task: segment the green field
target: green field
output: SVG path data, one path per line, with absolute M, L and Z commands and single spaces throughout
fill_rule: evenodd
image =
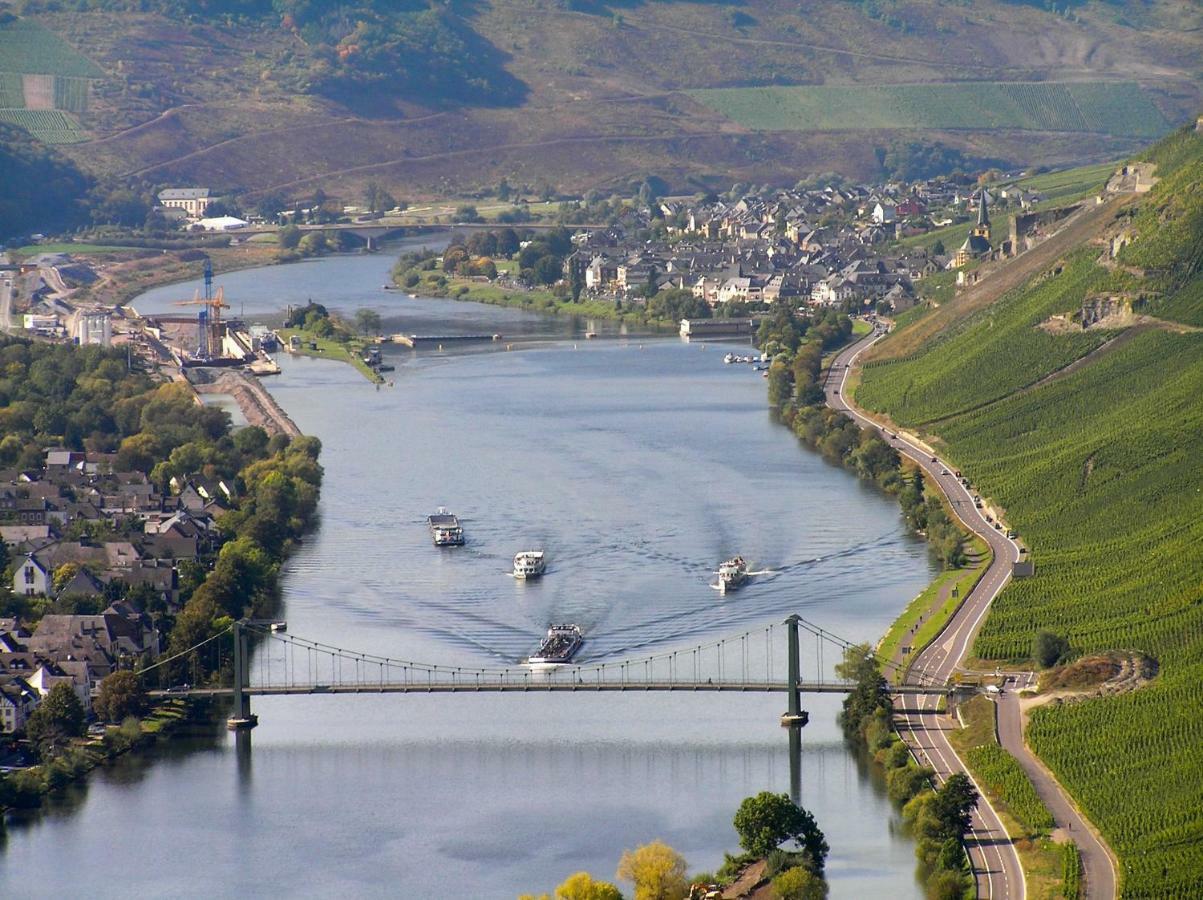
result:
M 6 122 L 24 128 L 35 138 L 49 144 L 60 144 L 79 143 L 87 140 L 88 136 L 70 114 L 56 110 L 0 109 L 0 122 Z
M 1152 330 L 1132 337 L 1071 374 L 1025 390 L 1019 390 L 1097 346 L 1102 334 L 1051 335 L 1031 326 L 1044 316 L 1073 306 L 1084 292 L 1122 283 L 1157 297 L 1147 309 L 1168 319 L 1188 320 L 1203 310 L 1203 137 L 1183 131 L 1154 153 L 1162 182 L 1140 202 L 1131 226 L 1137 237 L 1122 258 L 1148 270 L 1144 280 L 1097 267 L 1097 247 L 1068 258 L 1060 275 L 1045 275 L 957 325 L 906 359 L 867 366 L 856 399 L 905 423 L 921 424 L 946 445 L 949 459 L 1004 508 L 1031 548 L 1037 574 L 1011 583 L 997 599 L 976 641 L 974 653 L 986 659 L 1026 661 L 1037 629 L 1065 634 L 1075 653 L 1122 648 L 1139 650 L 1159 660 L 1161 673 L 1151 684 L 1131 694 L 1034 710 L 1027 736 L 1120 857 L 1124 897 L 1195 897 L 1203 872 L 1203 805 L 1197 785 L 1203 762 L 1203 470 L 1203 333 Z
M 48 74 L 97 79 L 105 74 L 90 60 L 53 33 L 27 19 L 18 19 L 0 27 L 0 70 L 11 73 Z
M 20 108 L 24 106 L 23 80 L 19 73 L 0 72 L 0 108 Z
M 1034 83 L 1026 82 L 960 82 L 904 85 L 825 85 L 710 89 L 690 91 L 692 98 L 741 124 L 759 130 L 814 131 L 894 129 L 1013 130 L 1102 133 L 1116 136 L 1150 138 L 1164 134 L 1170 126 L 1141 86 L 1131 82 Z

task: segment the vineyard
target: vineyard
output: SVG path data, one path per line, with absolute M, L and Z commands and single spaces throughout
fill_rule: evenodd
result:
M 58 110 L 0 109 L 0 121 L 15 125 L 29 131 L 32 136 L 48 144 L 57 144 L 78 143 L 86 140 L 88 136 L 70 115 Z
M 85 112 L 88 106 L 90 83 L 88 79 L 72 77 L 60 77 L 54 78 L 54 105 L 56 109 L 77 113 Z
M 875 410 L 888 410 L 895 420 L 904 424 L 920 424 L 962 413 L 1012 394 L 1076 360 L 1113 336 L 1099 331 L 1053 335 L 1035 326 L 1056 314 L 1077 309 L 1088 292 L 1107 275 L 1094 264 L 1090 251 L 1084 251 L 1066 264 L 1059 274 L 1050 273 L 1035 285 L 1012 292 L 981 314 L 956 325 L 906 360 L 867 364 L 857 402 Z
M 1023 827 L 1028 836 L 1045 834 L 1054 827 L 1053 818 L 1038 796 L 1030 780 L 1013 756 L 996 743 L 987 743 L 969 750 L 966 755 L 968 763 L 979 782 L 1005 803 L 1008 810 Z
M 24 106 L 23 80 L 20 74 L 14 73 L 0 72 L 0 108 L 19 108 Z
M 690 91 L 695 100 L 752 129 L 810 131 L 885 129 L 1012 130 L 1101 133 L 1125 137 L 1150 138 L 1164 134 L 1170 127 L 1142 87 L 1130 82 L 962 82 L 902 85 L 818 85 L 711 89 Z
M 1075 653 L 1121 648 L 1141 651 L 1159 660 L 1161 674 L 1150 684 L 1129 694 L 1038 708 L 1032 716 L 1027 738 L 1119 855 L 1124 897 L 1198 897 L 1203 877 L 1203 686 L 1203 349 L 1203 333 L 1150 330 L 1132 336 L 1071 374 L 1016 392 L 1088 346 L 1050 346 L 1029 324 L 1106 276 L 1092 263 L 1097 247 L 1069 260 L 1062 272 L 979 312 L 908 359 L 868 366 L 857 399 L 908 422 L 932 422 L 931 430 L 947 445 L 949 458 L 1002 507 L 1032 549 L 1037 575 L 1012 582 L 997 599 L 974 645 L 978 657 L 1027 661 L 1038 628 L 1066 635 Z M 1123 252 L 1125 262 L 1148 269 L 1144 280 L 1128 275 L 1138 286 L 1165 292 L 1148 310 L 1186 323 L 1203 314 L 1203 188 L 1203 137 L 1183 131 L 1154 152 L 1162 181 L 1141 202 L 1131 225 L 1137 239 Z
M 17 19 L 0 26 L 0 68 L 10 73 L 47 74 L 97 79 L 105 74 L 90 60 L 53 33 L 26 19 Z

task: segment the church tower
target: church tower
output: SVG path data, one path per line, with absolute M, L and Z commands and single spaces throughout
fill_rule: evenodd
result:
M 990 226 L 988 210 L 988 196 L 984 188 L 979 195 L 979 205 L 977 222 L 966 240 L 956 252 L 954 259 L 954 266 L 960 268 L 975 260 L 980 259 L 990 254 L 992 249 L 990 241 Z

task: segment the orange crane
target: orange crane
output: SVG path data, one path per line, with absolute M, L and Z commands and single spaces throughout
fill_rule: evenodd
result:
M 178 301 L 174 304 L 182 306 L 199 305 L 208 308 L 201 311 L 198 339 L 198 357 L 203 358 L 221 355 L 222 335 L 221 310 L 231 308 L 224 301 L 223 288 L 218 287 L 214 296 L 210 299 L 202 299 L 198 290 L 193 300 Z

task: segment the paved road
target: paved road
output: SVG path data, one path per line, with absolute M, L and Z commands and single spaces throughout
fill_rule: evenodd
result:
M 990 605 L 1010 578 L 1012 561 L 1018 558 L 1018 545 L 994 529 L 974 506 L 972 495 L 947 466 L 920 447 L 901 437 L 886 436 L 900 453 L 912 458 L 932 481 L 937 482 L 964 521 L 989 543 L 994 555 L 990 566 L 941 635 L 913 660 L 907 680 L 948 681 L 968 651 Z M 977 879 L 978 896 L 984 898 L 1026 900 L 1026 886 L 1019 858 L 995 810 L 984 796 L 972 818 L 968 849 Z M 950 717 L 929 713 L 896 715 L 898 731 L 922 762 L 932 767 L 941 782 L 957 771 L 969 774 L 954 752 L 946 734 L 958 727 Z M 877 335 L 856 343 L 836 356 L 826 384 L 827 403 L 865 426 L 881 430 L 874 422 L 848 406 L 843 397 L 850 364 L 882 335 Z M 937 698 L 925 698 L 919 701 L 920 709 L 935 709 Z
M 1117 896 L 1116 873 L 1113 859 L 1107 847 L 1073 805 L 1050 772 L 1027 747 L 1023 737 L 1022 715 L 1017 693 L 1005 692 L 998 699 L 998 724 L 1000 744 L 1014 756 L 1028 775 L 1041 799 L 1052 814 L 1057 827 L 1065 829 L 1078 848 L 1083 863 L 1085 896 L 1090 899 L 1110 900 Z
M 994 556 L 989 568 L 940 636 L 913 660 L 908 680 L 948 680 L 961 664 L 993 600 L 1011 578 L 1012 564 L 1021 557 L 1020 547 L 986 519 L 986 512 L 975 507 L 973 494 L 956 475 L 954 470 L 923 447 L 885 430 L 846 403 L 844 393 L 850 365 L 884 334 L 875 334 L 843 350 L 834 360 L 826 382 L 827 402 L 863 425 L 881 430 L 896 449 L 916 462 L 947 497 L 963 523 L 988 543 Z M 1016 689 L 1030 684 L 1031 676 L 1025 673 L 999 697 L 999 740 L 1029 774 L 1059 827 L 1067 829 L 1082 855 L 1088 899 L 1112 900 L 1115 896 L 1115 871 L 1108 851 L 1071 804 L 1060 785 L 1027 748 L 1024 739 Z M 1026 886 L 1018 856 L 992 806 L 986 800 L 974 814 L 969 850 L 977 877 L 979 897 L 1025 899 Z M 921 760 L 932 766 L 941 782 L 957 770 L 969 774 L 951 747 L 946 733 L 957 727 L 952 718 L 929 714 L 897 716 L 899 731 Z M 937 698 L 922 698 L 920 708 L 933 709 Z

